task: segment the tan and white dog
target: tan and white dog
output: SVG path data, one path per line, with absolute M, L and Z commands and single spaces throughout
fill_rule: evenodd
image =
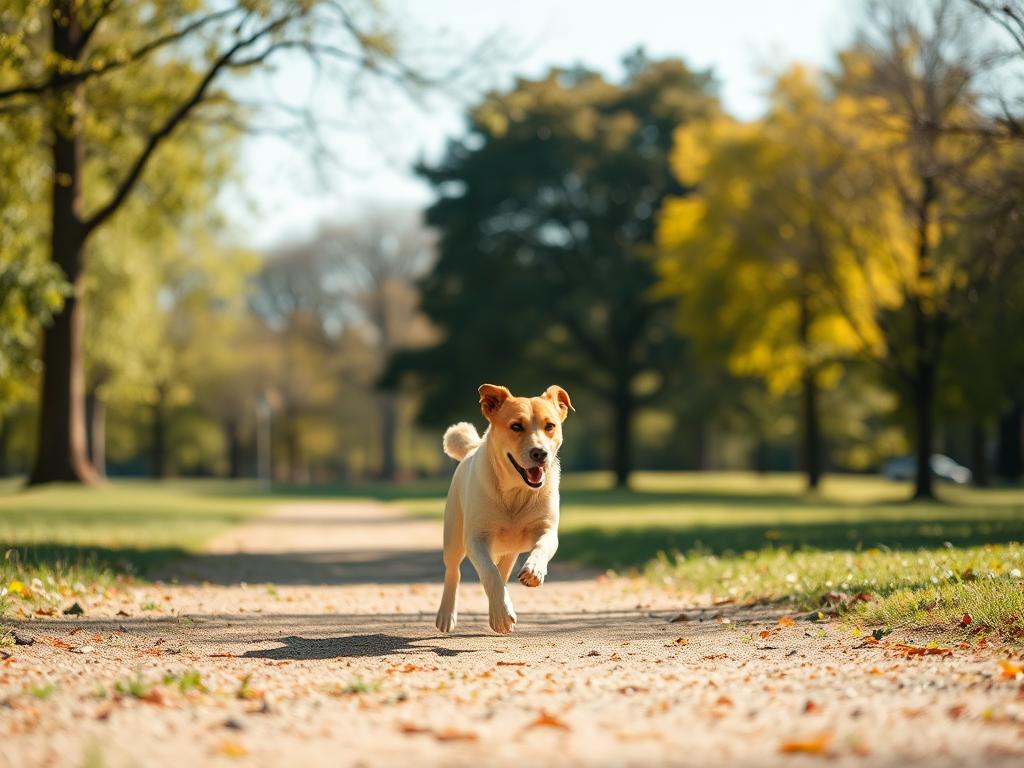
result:
M 562 423 L 573 408 L 568 393 L 559 386 L 550 386 L 540 397 L 514 397 L 506 387 L 484 384 L 479 388 L 481 411 L 490 423 L 482 438 L 471 423 L 462 422 L 449 427 L 443 438 L 444 452 L 460 462 L 453 476 L 445 507 L 443 556 L 446 578 L 435 625 L 442 632 L 452 632 L 457 622 L 456 604 L 461 562 L 467 555 L 475 568 L 488 599 L 490 628 L 499 634 L 511 633 L 517 619 L 506 583 L 520 553 L 530 552 L 517 577 L 527 587 L 541 586 L 558 545 L 559 499 L 559 466 L 557 454 L 562 442 Z

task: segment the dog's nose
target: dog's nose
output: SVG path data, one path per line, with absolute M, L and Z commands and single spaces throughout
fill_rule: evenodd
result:
M 548 455 L 547 451 L 541 448 L 531 448 L 529 452 L 529 456 L 534 462 L 543 463 L 546 459 Z

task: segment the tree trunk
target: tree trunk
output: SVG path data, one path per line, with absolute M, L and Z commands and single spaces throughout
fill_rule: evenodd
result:
M 10 468 L 8 464 L 8 453 L 7 449 L 9 436 L 9 428 L 8 424 L 9 418 L 0 414 L 0 477 L 6 477 L 10 472 Z
M 151 441 L 151 476 L 156 479 L 164 479 L 167 475 L 166 448 L 166 428 L 165 395 L 162 385 L 158 390 L 157 399 L 153 406 Z
M 979 423 L 973 423 L 970 431 L 972 483 L 977 487 L 986 487 L 990 485 L 990 475 L 987 451 L 987 431 L 984 425 Z
M 297 413 L 290 407 L 285 407 L 284 412 L 284 433 L 286 457 L 288 468 L 288 476 L 291 483 L 300 483 L 302 479 L 300 467 L 301 455 Z
M 757 435 L 751 455 L 751 463 L 753 471 L 760 475 L 768 473 L 768 442 L 762 435 Z
M 822 473 L 822 457 L 820 428 L 818 414 L 818 392 L 816 376 L 813 370 L 809 369 L 803 374 L 802 389 L 803 432 L 802 449 L 802 467 L 806 475 L 807 489 L 813 491 L 819 487 Z
M 106 478 L 105 446 L 106 442 L 105 430 L 107 409 L 105 401 L 94 391 L 88 394 L 86 398 L 86 419 L 88 454 L 92 466 L 100 478 Z
M 708 427 L 703 421 L 699 421 L 694 424 L 692 445 L 693 455 L 693 468 L 697 471 L 705 471 L 708 467 L 708 446 L 707 433 Z
M 800 301 L 800 314 L 798 335 L 805 359 L 801 385 L 802 417 L 801 466 L 806 476 L 807 490 L 814 491 L 819 487 L 821 476 L 821 439 L 818 412 L 818 391 L 816 373 L 813 363 L 810 359 L 810 335 L 811 315 L 806 291 L 801 286 Z
M 996 464 L 996 472 L 1003 479 L 1009 482 L 1018 482 L 1021 476 L 1024 459 L 1022 441 L 1022 431 L 1024 431 L 1024 402 L 1018 402 L 1014 404 L 1009 412 L 1003 415 L 999 422 Z
M 928 282 L 933 276 L 928 230 L 931 223 L 931 210 L 937 198 L 937 187 L 934 179 L 931 175 L 923 177 L 921 198 L 917 213 L 917 273 L 918 283 L 911 301 L 913 317 L 914 349 L 912 392 L 914 413 L 916 456 L 917 460 L 914 495 L 915 500 L 935 499 L 930 461 L 933 452 L 934 434 L 933 416 L 936 381 L 936 367 L 938 352 L 934 322 L 925 306 L 921 295 L 922 285 Z
M 613 469 L 616 488 L 628 488 L 632 465 L 632 428 L 633 402 L 628 382 L 617 387 L 615 397 L 612 404 L 614 413 L 613 446 Z
M 383 480 L 391 480 L 396 477 L 397 469 L 397 459 L 398 407 L 397 398 L 390 394 L 386 394 L 378 396 L 379 408 L 379 419 L 381 448 L 380 465 L 380 474 Z
M 71 293 L 43 334 L 42 356 L 43 372 L 39 403 L 38 437 L 35 461 L 28 483 L 34 485 L 52 482 L 95 483 L 99 478 L 87 460 L 85 432 L 84 376 L 82 352 L 83 305 L 81 299 L 86 231 L 82 223 L 81 173 L 83 157 L 81 130 L 75 107 L 81 107 L 81 88 L 62 93 L 73 103 L 70 109 L 63 107 L 63 99 L 57 98 L 51 112 L 52 156 L 51 260 L 59 266 L 71 287 Z M 68 0 L 56 1 L 51 15 L 52 49 L 58 60 L 77 60 L 80 33 L 72 3 Z
M 239 424 L 237 418 L 228 418 L 224 424 L 225 435 L 227 451 L 228 469 L 228 475 L 229 479 L 238 479 L 242 477 L 241 458 L 241 452 L 242 448 Z

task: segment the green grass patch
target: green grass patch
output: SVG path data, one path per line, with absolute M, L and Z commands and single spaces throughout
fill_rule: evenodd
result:
M 56 486 L 25 490 L 10 480 L 0 484 L 0 593 L 0 616 L 15 606 L 22 608 L 61 604 L 66 598 L 109 586 L 119 578 L 141 576 L 158 564 L 192 551 L 220 532 L 265 510 L 270 500 L 257 496 L 250 487 L 216 482 L 118 482 L 95 488 Z
M 828 477 L 818 493 L 805 494 L 800 476 L 787 474 L 760 476 L 744 473 L 637 473 L 632 489 L 613 489 L 606 474 L 569 475 L 563 480 L 559 557 L 599 568 L 634 569 L 667 586 L 741 600 L 756 598 L 785 601 L 795 610 L 817 609 L 825 592 L 871 593 L 872 601 L 852 603 L 847 614 L 853 620 L 871 625 L 951 628 L 958 626 L 965 613 L 973 619 L 968 631 L 986 627 L 1012 637 L 1024 633 L 1024 488 L 984 489 L 941 486 L 939 502 L 909 504 L 910 486 L 873 477 Z M 415 513 L 440 516 L 444 500 L 414 499 L 396 502 Z

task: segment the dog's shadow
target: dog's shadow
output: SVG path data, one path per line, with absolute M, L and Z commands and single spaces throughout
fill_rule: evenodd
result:
M 244 658 L 258 658 L 280 660 L 318 660 L 351 657 L 378 657 L 396 654 L 406 655 L 433 654 L 445 657 L 474 652 L 478 649 L 457 649 L 427 644 L 429 638 L 404 637 L 379 633 L 331 638 L 305 638 L 294 635 L 276 640 L 284 644 L 276 648 L 248 651 L 240 656 Z

